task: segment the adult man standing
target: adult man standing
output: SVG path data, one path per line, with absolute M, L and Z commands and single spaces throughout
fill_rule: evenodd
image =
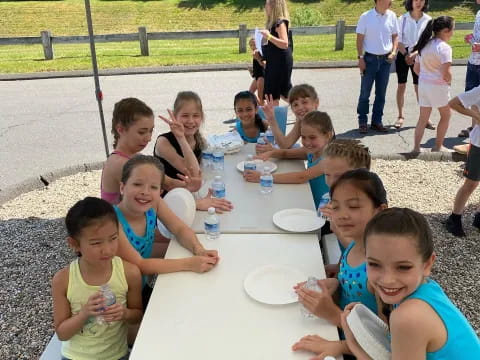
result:
M 356 28 L 357 40 L 358 66 L 362 76 L 360 94 L 357 109 L 360 133 L 368 133 L 368 128 L 369 98 L 374 81 L 375 83 L 375 99 L 372 111 L 371 129 L 381 132 L 386 132 L 387 130 L 382 123 L 383 112 L 385 101 L 385 96 L 390 74 L 390 67 L 396 56 L 398 44 L 398 25 L 395 13 L 389 9 L 393 0 L 375 0 L 375 7 L 361 15 Z

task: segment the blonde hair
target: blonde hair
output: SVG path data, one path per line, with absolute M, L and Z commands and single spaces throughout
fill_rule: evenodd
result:
M 279 20 L 288 20 L 289 22 L 289 15 L 287 7 L 286 2 L 285 0 L 268 0 L 271 9 L 270 13 L 267 17 L 266 24 L 266 29 L 271 29 L 272 26 Z
M 322 155 L 325 159 L 326 157 L 335 158 L 340 158 L 345 160 L 353 169 L 362 168 L 370 169 L 371 163 L 371 157 L 369 149 L 358 140 L 354 139 L 336 139 L 327 144 L 327 145 L 323 151 Z
M 199 110 L 201 114 L 202 122 L 204 118 L 204 115 L 202 103 L 200 97 L 195 92 L 191 91 L 183 91 L 178 93 L 174 103 L 174 108 L 173 112 L 175 116 L 179 113 L 181 109 L 186 103 L 191 101 L 195 103 Z M 195 144 L 196 142 L 195 149 L 201 150 L 205 149 L 207 144 L 206 141 L 200 132 L 200 130 L 196 130 L 198 131 L 194 135 Z

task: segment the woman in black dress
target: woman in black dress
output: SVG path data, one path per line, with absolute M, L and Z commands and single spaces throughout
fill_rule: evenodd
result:
M 267 40 L 267 44 L 262 47 L 264 57 L 266 61 L 265 74 L 265 87 L 264 91 L 265 95 L 271 96 L 274 101 L 274 105 L 278 106 L 279 100 L 281 97 L 286 100 L 288 97 L 288 93 L 291 87 L 291 74 L 293 65 L 292 48 L 292 42 L 289 38 L 289 16 L 285 0 L 266 0 L 265 4 L 265 8 L 267 20 L 266 23 L 266 30 L 261 30 L 263 37 Z

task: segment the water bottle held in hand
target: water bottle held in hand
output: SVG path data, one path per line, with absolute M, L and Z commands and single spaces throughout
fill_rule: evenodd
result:
M 322 208 L 326 206 L 330 201 L 330 196 L 329 192 L 326 192 L 321 198 L 319 203 L 318 210 L 318 216 L 326 220 L 328 220 L 328 219 L 322 212 Z
M 274 144 L 274 136 L 271 128 L 270 125 L 267 129 L 266 133 L 265 134 L 267 140 L 270 144 Z
M 213 180 L 211 188 L 212 188 L 212 193 L 213 197 L 218 198 L 225 198 L 225 192 L 226 194 L 225 188 L 225 184 L 223 181 L 221 176 L 217 175 Z
M 273 188 L 273 177 L 271 173 L 270 172 L 270 167 L 266 166 L 265 165 L 261 176 L 260 177 L 260 190 L 262 194 L 268 194 L 272 192 Z
M 313 276 L 309 276 L 306 283 L 305 282 L 304 288 L 305 288 L 318 292 L 322 292 L 321 288 L 319 287 L 317 278 Z M 301 305 L 301 312 L 304 318 L 308 319 L 315 318 L 315 315 L 311 313 L 308 309 L 303 306 L 305 305 Z
M 220 230 L 219 219 L 215 212 L 215 208 L 214 207 L 210 207 L 209 209 L 208 207 L 208 213 L 206 217 L 205 216 L 204 227 L 205 233 L 207 240 L 214 240 L 219 238 L 220 234 Z
M 252 170 L 255 171 L 256 169 L 256 163 L 253 158 L 253 155 L 249 155 L 248 154 L 247 159 L 244 163 L 244 171 L 248 170 Z
M 223 171 L 224 169 L 224 153 L 222 149 L 218 147 L 214 149 L 212 155 L 212 159 L 213 169 L 219 171 Z
M 265 136 L 265 133 L 263 132 L 262 131 L 259 135 L 259 136 L 257 140 L 257 145 L 266 145 L 267 143 Z
M 101 286 L 100 291 L 102 295 L 105 299 L 105 304 L 104 302 L 105 307 L 101 309 L 102 311 L 106 309 L 104 308 L 112 305 L 116 303 L 116 297 L 115 295 L 108 284 L 105 284 Z M 98 316 L 97 318 L 97 322 L 103 324 L 105 323 L 103 316 Z

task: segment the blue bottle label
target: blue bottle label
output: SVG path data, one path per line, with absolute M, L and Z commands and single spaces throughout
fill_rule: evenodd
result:
M 218 232 L 219 230 L 219 225 L 218 223 L 210 224 L 206 222 L 205 223 L 205 230 L 208 232 Z
M 224 198 L 225 196 L 225 189 L 217 190 L 214 189 L 213 192 L 213 196 L 216 198 Z
M 267 135 L 267 138 L 268 142 L 273 143 L 274 143 L 274 138 L 273 134 L 271 135 Z
M 263 187 L 272 187 L 273 185 L 273 179 L 260 179 L 260 185 Z
M 252 163 L 245 163 L 244 166 L 244 170 L 254 170 L 255 172 L 256 168 L 256 165 L 253 161 Z
M 211 153 L 203 152 L 202 155 L 202 159 L 208 160 L 212 159 L 213 155 Z
M 224 156 L 213 156 L 213 162 L 217 163 L 225 161 L 224 160 Z

